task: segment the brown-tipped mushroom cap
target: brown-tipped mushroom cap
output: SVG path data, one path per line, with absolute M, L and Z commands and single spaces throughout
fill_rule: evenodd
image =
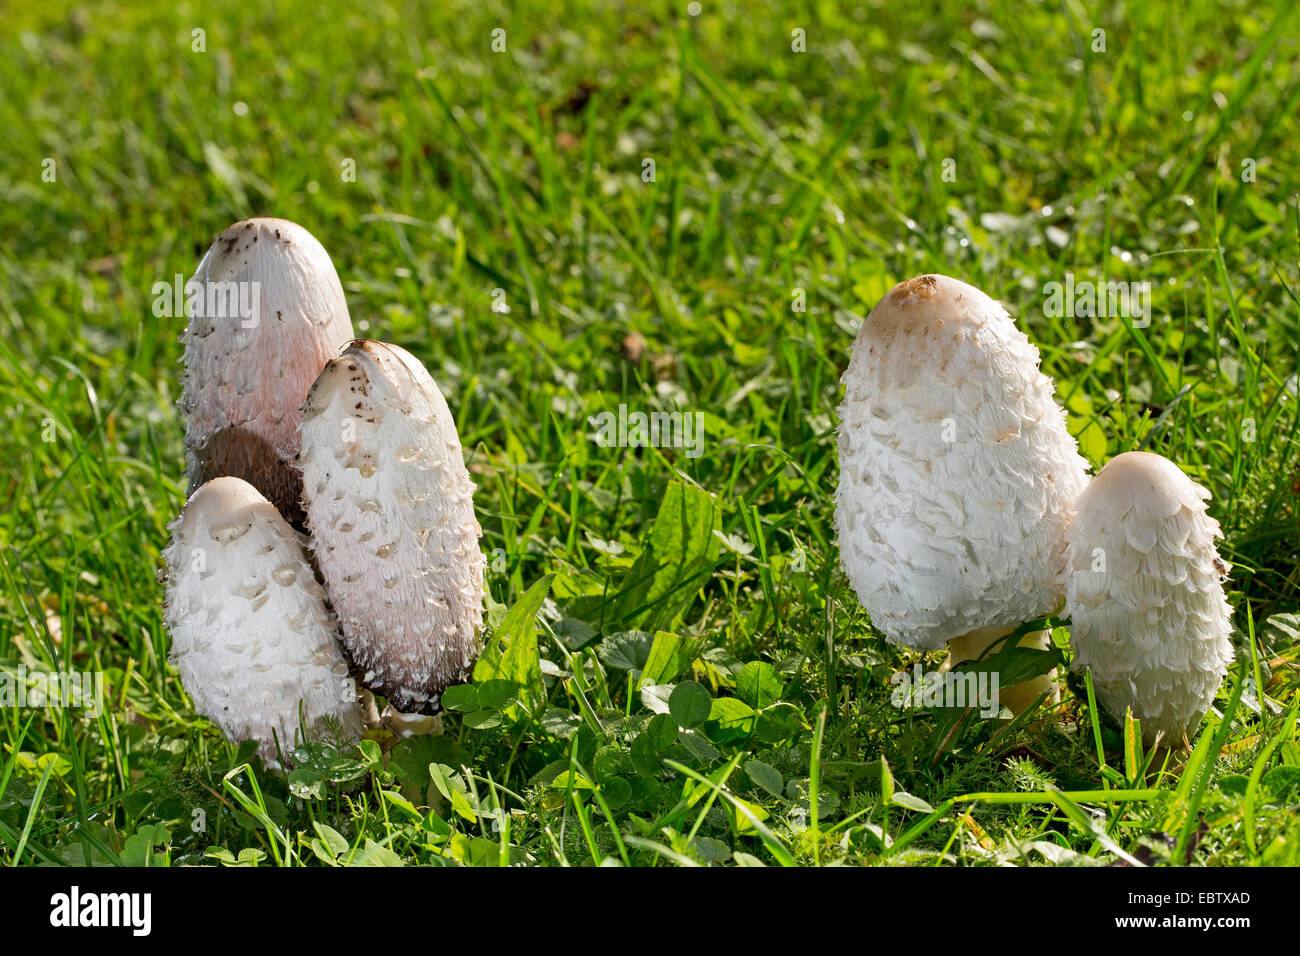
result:
M 926 651 L 982 628 L 1001 633 L 1057 609 L 1064 598 L 1062 536 L 1073 502 L 1086 484 L 1086 468 L 1053 395 L 1053 383 L 1039 369 L 1039 354 L 998 303 L 974 287 L 943 275 L 923 275 L 896 285 L 864 320 L 843 379 L 846 394 L 840 409 L 839 450 L 840 472 L 835 514 L 842 561 L 856 594 L 878 629 L 895 642 Z
M 192 298 L 195 307 L 185 334 L 185 379 L 181 404 L 186 416 L 187 469 L 190 493 L 212 477 L 229 474 L 249 481 L 292 522 L 301 523 L 301 479 L 295 465 L 302 402 L 320 370 L 354 335 L 340 281 L 324 248 L 304 228 L 286 220 L 263 218 L 236 223 L 223 232 L 209 249 L 187 287 L 200 293 Z

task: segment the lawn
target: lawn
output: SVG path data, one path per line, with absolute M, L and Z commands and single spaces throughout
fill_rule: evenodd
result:
M 0 674 L 100 673 L 102 709 L 0 706 L 0 861 L 8 863 L 697 865 L 1300 864 L 1300 544 L 1297 355 L 1300 348 L 1300 16 L 1290 2 L 791 4 L 374 3 L 27 3 L 7 6 L 0 48 L 0 444 Z M 184 319 L 157 315 L 154 286 L 188 275 L 219 231 L 246 216 L 286 217 L 310 229 L 334 258 L 358 334 L 403 345 L 428 366 L 458 420 L 488 558 L 486 628 L 475 684 L 449 696 L 440 734 L 404 739 L 373 731 L 359 748 L 312 742 L 290 776 L 269 770 L 198 717 L 167 658 L 159 558 L 185 497 L 179 362 Z M 841 569 L 833 519 L 840 378 L 861 319 L 896 281 L 930 271 L 961 278 L 1002 301 L 1037 348 L 1093 470 L 1126 450 L 1160 451 L 1213 493 L 1238 656 L 1190 751 L 1146 753 L 1062 680 L 1062 703 L 1008 722 L 893 706 L 890 676 L 921 661 L 875 632 Z M 1150 283 L 1151 322 L 1057 314 L 1044 289 L 1067 279 Z M 598 415 L 620 410 L 700 413 L 697 446 L 632 448 L 599 440 Z M 1068 658 L 1068 626 L 1052 634 Z

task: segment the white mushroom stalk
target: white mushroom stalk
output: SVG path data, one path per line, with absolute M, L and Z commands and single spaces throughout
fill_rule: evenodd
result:
M 1108 462 L 1081 496 L 1066 536 L 1068 572 L 1066 613 L 1071 621 L 1072 671 L 1091 670 L 1099 706 L 1121 722 L 1128 708 L 1141 721 L 1144 741 L 1153 746 L 1159 733 L 1165 746 L 1181 745 L 1193 733 L 1213 701 L 1232 660 L 1230 608 L 1221 584 L 1229 569 L 1218 557 L 1214 541 L 1221 536 L 1218 524 L 1207 512 L 1208 491 L 1191 480 L 1170 460 L 1151 453 L 1128 452 Z
M 868 315 L 856 339 L 844 378 L 845 397 L 839 411 L 839 479 L 835 514 L 842 561 L 855 592 L 874 624 L 891 642 L 920 650 L 938 649 L 950 641 L 954 661 L 976 659 L 995 641 L 1023 623 L 1057 611 L 1064 597 L 1062 537 L 1074 501 L 1087 483 L 1086 468 L 1054 397 L 1052 381 L 1039 370 L 1039 354 L 999 304 L 975 287 L 945 276 L 923 275 L 896 285 Z M 1055 687 L 1050 674 L 1002 692 L 1002 703 L 1015 710 Z M 1046 648 L 1048 634 L 1028 635 L 1021 643 Z
M 357 341 L 324 367 L 304 405 L 301 457 L 306 511 L 317 562 L 342 625 L 344 644 L 362 683 L 403 713 L 435 713 L 445 687 L 468 680 L 478 653 L 477 634 L 482 624 L 484 558 L 477 543 L 482 532 L 473 510 L 471 483 L 452 415 L 434 380 L 415 358 L 399 347 L 371 341 Z
M 361 734 L 357 692 L 337 643 L 336 624 L 304 553 L 304 540 L 251 485 L 235 477 L 221 477 L 202 485 L 170 527 L 174 536 L 163 554 L 167 566 L 165 622 L 171 637 L 171 659 L 198 713 L 208 717 L 233 743 L 254 739 L 265 762 L 278 764 L 278 751 L 287 757 L 301 740 L 303 725 L 314 740 L 338 730 L 355 741 Z
M 208 479 L 226 474 L 242 478 L 256 486 L 290 522 L 300 523 L 301 479 L 294 464 L 298 451 L 300 408 L 311 385 L 326 362 L 354 336 L 340 281 L 324 248 L 304 228 L 286 220 L 262 218 L 238 222 L 224 231 L 206 253 L 186 288 L 194 307 L 184 338 L 186 371 L 181 405 L 187 420 L 185 444 L 190 495 Z

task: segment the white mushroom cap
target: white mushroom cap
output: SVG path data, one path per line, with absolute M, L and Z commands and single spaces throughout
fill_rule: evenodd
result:
M 165 622 L 171 637 L 171 659 L 197 712 L 209 718 L 231 741 L 256 740 L 267 763 L 276 762 L 275 737 L 286 757 L 300 739 L 300 718 L 315 739 L 326 734 L 331 717 L 354 739 L 361 734 L 357 692 L 337 643 L 336 624 L 304 553 L 304 540 L 251 485 L 235 477 L 221 477 L 204 484 L 189 500 L 179 518 L 170 525 L 174 537 L 164 552 L 167 568 Z
M 1068 571 L 1066 614 L 1071 618 L 1072 670 L 1091 669 L 1099 704 L 1120 721 L 1129 707 L 1140 721 L 1148 745 L 1162 731 L 1168 746 L 1192 734 L 1212 702 L 1232 660 L 1230 610 L 1221 582 L 1229 570 L 1216 553 L 1215 539 L 1222 536 L 1217 523 L 1205 510 L 1209 494 L 1166 458 L 1151 453 L 1131 452 L 1115 457 L 1098 474 L 1076 503 L 1076 513 L 1066 534 Z
M 1087 484 L 1086 468 L 1053 395 L 1053 383 L 1039 369 L 1039 354 L 999 304 L 974 287 L 941 275 L 922 275 L 895 286 L 868 315 L 856 339 L 843 381 L 847 392 L 840 408 L 839 448 L 840 478 L 836 500 L 836 524 L 844 568 L 872 623 L 893 642 L 928 651 L 979 628 L 1007 630 L 1057 609 L 1064 595 L 1062 537 L 1074 500 Z
M 482 531 L 473 511 L 473 491 L 453 417 L 439 388 L 418 360 L 399 347 L 371 341 L 356 341 L 323 369 L 304 405 L 301 462 L 307 516 L 317 560 L 343 630 L 345 646 L 365 687 L 384 695 L 399 712 L 433 713 L 446 686 L 468 680 L 478 652 L 477 635 L 482 623 L 484 557 L 477 544 Z
M 300 522 L 301 479 L 293 463 L 298 451 L 300 408 L 319 371 L 354 335 L 342 288 L 330 258 L 318 241 L 300 226 L 286 220 L 263 218 L 235 223 L 218 237 L 201 261 L 192 282 L 204 289 L 184 336 L 186 371 L 181 405 L 187 417 L 186 444 L 189 493 L 216 475 L 234 475 L 253 483 L 291 522 Z M 257 305 L 255 315 L 245 315 L 222 296 L 208 297 L 206 289 L 220 290 L 225 282 L 242 305 Z

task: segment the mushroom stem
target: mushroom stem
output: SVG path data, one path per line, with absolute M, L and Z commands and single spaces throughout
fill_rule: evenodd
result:
M 360 708 L 363 730 L 377 730 L 382 728 L 382 721 L 373 692 L 363 688 L 360 695 Z
M 401 740 L 412 736 L 441 735 L 443 729 L 440 715 L 409 714 L 398 711 L 390 705 L 386 706 L 381 716 L 382 725 Z
M 1059 689 L 1055 682 L 1056 670 L 1047 673 L 1009 687 L 999 688 L 999 703 L 1006 706 L 1014 717 L 1028 709 L 1041 694 L 1047 693 L 1046 705 L 1059 702 Z M 942 673 L 963 662 L 978 660 L 985 651 L 999 639 L 1012 632 L 1014 628 L 980 628 L 953 639 L 948 644 L 949 654 L 941 666 Z M 1018 642 L 1019 647 L 1047 650 L 1051 647 L 1050 632 L 1045 630 L 1025 634 Z

